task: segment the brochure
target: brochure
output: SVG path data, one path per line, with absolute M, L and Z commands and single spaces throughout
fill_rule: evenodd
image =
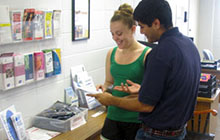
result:
M 53 10 L 53 29 L 54 33 L 53 31 L 54 38 L 55 37 L 59 36 L 60 32 L 60 28 L 61 22 L 60 24 L 61 20 L 61 10 Z
M 0 5 L 0 14 L 1 12 L 0 17 L 0 44 L 4 44 L 12 42 L 11 28 L 10 19 L 9 11 L 9 7 L 4 5 Z
M 53 34 L 52 29 L 52 21 L 53 11 L 45 11 L 45 18 L 44 16 L 45 20 L 44 19 L 45 23 L 44 28 L 45 39 L 53 38 L 52 37 L 52 32 Z
M 44 36 L 44 12 L 39 10 L 35 10 L 35 16 L 33 21 L 34 23 L 34 39 L 37 40 L 42 40 Z
M 0 118 L 4 128 L 9 140 L 19 140 L 17 136 L 16 131 L 13 125 L 13 123 L 11 119 L 11 116 L 15 114 L 16 112 L 14 105 L 10 106 L 10 107 L 6 109 L 1 112 L 0 113 Z
M 12 37 L 13 41 L 21 41 L 22 39 L 22 12 L 18 10 L 13 10 L 9 13 L 11 13 L 11 21 Z

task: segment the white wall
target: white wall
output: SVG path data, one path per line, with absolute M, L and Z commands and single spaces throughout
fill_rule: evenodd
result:
M 189 23 L 188 28 L 188 35 L 189 37 L 193 37 L 194 38 L 194 42 L 196 45 L 197 47 L 198 45 L 198 23 L 199 7 L 199 0 L 190 0 L 189 3 L 189 10 L 188 19 Z
M 220 1 L 218 0 L 216 0 L 215 3 L 215 8 L 214 17 L 215 17 L 214 21 L 214 25 L 213 40 L 213 54 L 215 58 L 216 59 L 220 59 L 220 25 L 219 27 L 220 23 Z
M 199 17 L 198 28 L 199 26 L 198 34 L 198 38 L 197 40 L 201 58 L 203 57 L 202 51 L 203 49 L 207 49 L 211 50 L 213 54 L 215 59 L 220 59 L 220 36 L 220 1 L 218 0 L 199 0 Z
M 180 32 L 181 32 L 185 35 L 188 36 L 188 24 L 189 26 L 188 22 L 189 23 L 188 21 L 184 22 L 184 12 L 187 12 L 187 17 L 189 13 L 188 7 L 189 5 L 189 0 L 174 0 L 176 7 L 175 15 L 176 15 L 174 20 L 175 22 L 175 24 L 174 25 L 178 27 Z
M 70 72 L 70 67 L 80 64 L 84 64 L 87 70 L 94 80 L 96 84 L 104 82 L 105 75 L 104 71 L 105 67 L 105 60 L 106 54 L 109 48 L 115 46 L 115 43 L 112 39 L 109 27 L 109 22 L 114 10 L 116 10 L 120 4 L 127 2 L 135 7 L 140 0 L 113 0 L 109 1 L 101 0 L 91 0 L 91 8 L 90 15 L 91 13 L 90 24 L 90 39 L 82 41 L 71 42 L 71 0 L 33 0 L 29 1 L 25 0 L 0 0 L 0 5 L 7 5 L 13 9 L 33 8 L 48 9 L 62 9 L 62 31 L 59 37 L 55 39 L 49 40 L 37 41 L 3 45 L 0 46 L 0 53 L 9 52 L 11 51 L 21 53 L 31 52 L 51 48 L 61 48 L 62 52 L 62 74 L 57 76 L 17 88 L 6 91 L 0 91 L 0 111 L 13 104 L 15 105 L 17 111 L 22 112 L 26 127 L 30 127 L 31 123 L 31 118 L 38 113 L 52 105 L 57 100 L 63 101 L 64 93 L 64 88 L 65 88 L 71 85 Z M 0 122 L 0 140 L 5 140 L 6 136 Z M 144 40 L 145 38 L 137 32 L 135 38 Z M 196 23 L 193 20 L 192 23 Z
M 199 27 L 198 34 L 198 46 L 200 53 L 201 58 L 203 57 L 202 52 L 203 49 L 211 49 L 209 50 L 213 51 L 213 37 L 214 25 L 214 21 L 215 15 L 214 17 L 215 5 L 215 1 L 217 0 L 200 0 L 199 3 L 199 16 L 198 29 Z

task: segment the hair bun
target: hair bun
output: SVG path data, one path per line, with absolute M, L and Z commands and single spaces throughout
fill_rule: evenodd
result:
M 133 25 L 136 25 L 136 23 L 134 19 L 133 18 L 133 8 L 128 4 L 126 3 L 119 6 L 121 7 L 117 8 L 119 9 L 115 11 L 114 14 L 111 19 L 111 22 L 120 21 L 122 21 L 124 25 L 127 25 L 129 29 L 132 28 Z
M 134 14 L 133 13 L 133 9 L 129 4 L 125 3 L 126 4 L 121 5 L 118 10 L 123 13 L 130 15 Z

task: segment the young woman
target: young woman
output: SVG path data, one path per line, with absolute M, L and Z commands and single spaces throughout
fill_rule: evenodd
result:
M 106 77 L 104 85 L 97 85 L 97 89 L 101 88 L 105 92 L 108 87 L 113 85 L 113 87 L 121 85 L 121 83 L 125 84 L 127 79 L 135 82 L 141 84 L 144 72 L 144 62 L 147 55 L 151 49 L 148 47 L 144 46 L 139 43 L 134 39 L 134 35 L 136 28 L 136 24 L 133 18 L 133 10 L 131 6 L 127 4 L 122 4 L 117 11 L 115 11 L 110 23 L 110 31 L 112 35 L 113 40 L 116 42 L 117 46 L 109 50 L 106 59 Z M 134 140 L 136 133 L 140 126 L 140 122 L 138 120 L 138 112 L 134 112 L 130 111 L 114 106 L 108 106 L 107 116 L 102 130 L 101 137 L 102 139 L 119 140 Z M 130 95 L 127 93 L 114 90 L 113 89 L 112 94 L 114 96 L 126 98 L 131 98 L 139 95 Z

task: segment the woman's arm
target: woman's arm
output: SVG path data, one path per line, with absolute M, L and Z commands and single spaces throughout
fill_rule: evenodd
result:
M 105 78 L 106 76 L 105 81 L 103 85 L 97 85 L 96 88 L 98 89 L 102 89 L 103 92 L 106 91 L 109 86 L 113 85 L 113 83 L 114 81 L 110 71 L 111 63 L 111 56 L 113 49 L 112 47 L 108 52 L 106 57 L 106 61 L 105 74 Z

